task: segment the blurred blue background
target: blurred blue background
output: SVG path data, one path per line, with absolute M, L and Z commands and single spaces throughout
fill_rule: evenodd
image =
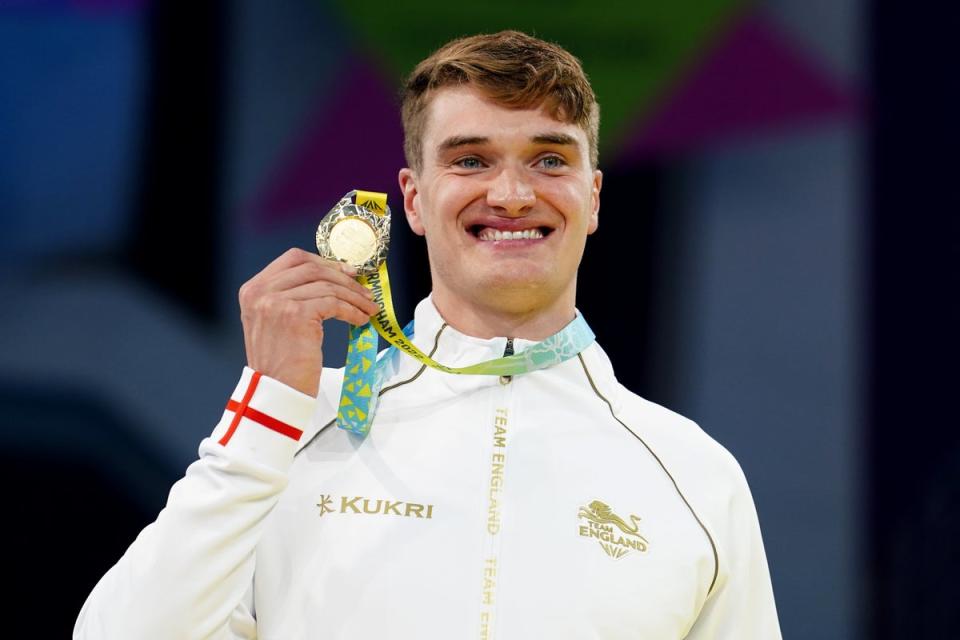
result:
M 353 186 L 387 191 L 397 207 L 396 171 L 403 164 L 396 96 L 399 81 L 416 61 L 453 36 L 516 27 L 565 45 L 582 59 L 602 104 L 601 166 L 605 172 L 600 231 L 589 241 L 577 299 L 625 385 L 693 419 L 737 456 L 752 486 L 764 536 L 784 637 L 825 639 L 955 637 L 960 443 L 951 401 L 956 393 L 958 206 L 956 177 L 959 99 L 946 8 L 919 13 L 902 3 L 855 0 L 715 0 L 681 3 L 548 2 L 421 3 L 219 0 L 207 3 L 96 0 L 0 1 L 0 415 L 3 480 L 8 489 L 4 534 L 17 591 L 5 628 L 14 637 L 64 637 L 92 586 L 158 510 L 216 420 L 245 360 L 235 292 L 242 283 L 290 245 L 310 249 L 316 223 L 337 199 Z M 401 323 L 430 288 L 423 243 L 398 223 L 390 260 Z M 329 329 L 327 362 L 342 362 L 345 330 Z

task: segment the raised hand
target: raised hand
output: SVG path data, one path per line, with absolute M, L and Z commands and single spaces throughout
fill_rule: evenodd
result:
M 323 320 L 334 318 L 357 325 L 365 324 L 379 309 L 369 292 L 354 279 L 355 271 L 350 265 L 325 260 L 316 255 L 295 248 L 287 251 L 242 286 L 239 291 L 239 298 L 248 366 L 311 396 L 316 396 L 322 365 Z

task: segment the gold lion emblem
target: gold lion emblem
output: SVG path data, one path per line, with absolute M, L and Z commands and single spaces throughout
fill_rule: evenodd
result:
M 600 500 L 594 500 L 587 506 L 579 508 L 578 519 L 586 519 L 589 524 L 580 526 L 579 531 L 580 536 L 597 539 L 601 547 L 610 556 L 616 559 L 626 555 L 630 550 L 644 552 L 648 547 L 648 540 L 639 534 L 639 525 L 641 518 L 636 515 L 630 514 L 630 524 L 613 512 L 612 508 Z M 619 529 L 623 535 L 615 535 L 613 526 Z
M 624 533 L 638 536 L 640 517 L 635 515 L 630 516 L 633 525 L 628 525 L 624 520 L 615 514 L 609 506 L 598 500 L 594 500 L 586 507 L 581 507 L 579 516 L 587 519 L 598 524 L 605 524 L 610 523 L 614 524 L 621 529 Z

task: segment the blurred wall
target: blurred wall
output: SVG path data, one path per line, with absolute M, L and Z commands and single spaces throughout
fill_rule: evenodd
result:
M 736 455 L 751 484 L 761 521 L 785 637 L 861 638 L 878 623 L 869 583 L 884 555 L 872 555 L 874 484 L 865 447 L 871 438 L 870 342 L 873 209 L 867 191 L 869 164 L 867 9 L 857 0 L 701 1 L 674 7 L 496 2 L 468 17 L 461 6 L 431 1 L 413 7 L 316 1 L 171 3 L 72 1 L 0 4 L 0 265 L 0 291 L 9 302 L 0 313 L 0 409 L 6 479 L 19 487 L 14 542 L 25 551 L 14 567 L 26 585 L 18 605 L 62 636 L 69 628 L 88 590 L 162 506 L 167 489 L 196 455 L 196 446 L 215 421 L 244 361 L 235 297 L 239 285 L 290 245 L 310 249 L 317 220 L 354 185 L 386 190 L 397 205 L 396 170 L 403 162 L 394 90 L 412 63 L 453 35 L 517 26 L 564 44 L 582 58 L 603 106 L 601 164 L 606 173 L 600 231 L 588 243 L 578 302 L 628 387 L 692 418 Z M 397 220 L 391 257 L 401 322 L 429 289 L 423 245 Z M 331 326 L 327 362 L 342 362 L 345 330 Z M 40 606 L 65 566 L 71 576 L 57 579 L 57 616 Z M 632 291 L 613 290 L 610 274 L 632 271 Z M 622 321 L 623 304 L 631 304 L 638 319 L 629 331 Z

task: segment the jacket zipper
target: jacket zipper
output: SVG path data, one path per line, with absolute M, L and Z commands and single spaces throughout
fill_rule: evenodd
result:
M 513 341 L 515 340 L 511 337 L 508 337 L 505 347 L 503 357 L 514 355 L 514 346 Z M 512 380 L 512 376 L 508 375 L 504 375 L 499 378 L 500 383 L 503 385 L 509 384 Z

